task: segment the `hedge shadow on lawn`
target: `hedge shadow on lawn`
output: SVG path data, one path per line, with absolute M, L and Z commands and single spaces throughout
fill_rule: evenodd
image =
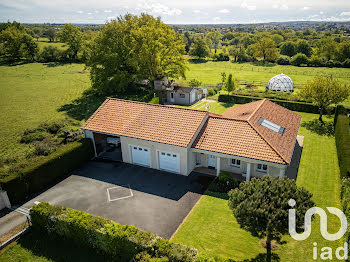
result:
M 88 119 L 97 109 L 102 103 L 106 98 L 105 96 L 100 96 L 96 95 L 91 89 L 86 91 L 85 91 L 81 97 L 72 101 L 71 103 L 62 106 L 56 111 L 62 112 L 66 112 L 67 115 L 79 121 Z
M 301 126 L 312 132 L 322 136 L 326 135 L 327 136 L 334 136 L 334 126 L 333 122 L 324 122 L 324 124 L 321 123 L 318 119 L 314 119 L 314 120 L 307 122 L 302 123 Z
M 31 229 L 29 233 L 20 238 L 17 242 L 17 244 L 24 248 L 28 250 L 36 256 L 40 257 L 44 257 L 49 260 L 61 262 L 70 261 L 114 261 L 109 257 L 104 254 L 98 253 L 93 249 L 77 245 L 71 241 L 64 239 L 53 234 L 51 236 L 43 231 L 39 231 Z
M 268 261 L 267 259 L 267 255 L 265 253 L 261 253 L 256 256 L 256 257 L 251 259 L 247 259 L 240 262 L 264 262 Z M 271 262 L 277 262 L 281 261 L 279 256 L 277 254 L 273 253 L 272 252 L 271 258 Z

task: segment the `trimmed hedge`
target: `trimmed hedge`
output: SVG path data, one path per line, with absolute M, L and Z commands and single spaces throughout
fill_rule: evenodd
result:
M 49 233 L 53 233 L 59 236 L 72 241 L 78 245 L 94 248 L 98 252 L 104 253 L 117 261 L 129 261 L 134 258 L 137 254 L 144 251 L 155 257 L 167 257 L 170 262 L 188 262 L 195 261 L 197 251 L 186 246 L 174 243 L 162 238 L 151 232 L 143 231 L 133 226 L 119 224 L 107 219 L 76 210 L 61 206 L 53 206 L 47 203 L 41 203 L 34 206 L 30 211 L 32 226 L 34 230 L 44 231 Z
M 286 101 L 274 99 L 269 99 L 269 100 L 290 110 L 296 111 L 303 112 L 318 114 L 319 112 L 319 108 L 313 104 L 301 102 Z M 224 95 L 220 94 L 218 100 L 219 102 L 232 103 L 239 104 L 243 104 L 263 99 L 263 98 L 245 96 L 233 95 Z M 335 110 L 335 108 L 334 107 L 330 107 L 330 111 L 329 113 L 333 114 Z
M 29 195 L 38 192 L 78 167 L 84 162 L 92 158 L 93 154 L 93 149 L 91 140 L 87 139 L 82 139 L 82 140 L 70 143 L 60 148 L 55 152 L 43 158 L 29 166 L 0 180 L 0 187 L 6 190 L 12 204 L 18 203 L 24 200 Z
M 337 118 L 335 129 L 335 136 L 337 152 L 341 176 L 342 178 L 346 177 L 350 178 L 350 137 L 349 122 L 349 118 L 345 115 L 343 115 L 339 114 Z

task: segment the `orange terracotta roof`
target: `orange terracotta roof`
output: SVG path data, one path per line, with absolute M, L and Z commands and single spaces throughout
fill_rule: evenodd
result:
M 223 115 L 223 117 L 238 121 L 246 121 L 261 137 L 280 157 L 285 163 L 289 164 L 294 150 L 294 147 L 301 121 L 301 116 L 293 112 L 266 99 L 261 100 L 230 108 Z M 282 135 L 258 123 L 260 118 L 265 119 L 286 129 Z
M 141 139 L 168 144 L 185 147 L 189 145 L 203 122 L 208 117 L 208 112 L 204 111 L 184 109 L 182 108 L 158 105 L 118 99 L 108 98 L 92 116 L 87 121 L 83 127 L 83 129 Z
M 209 117 L 204 127 L 192 146 L 194 148 L 209 151 L 216 152 L 261 160 L 266 161 L 284 164 L 284 162 L 275 150 L 269 146 L 266 142 L 247 121 L 236 120 L 224 118 Z

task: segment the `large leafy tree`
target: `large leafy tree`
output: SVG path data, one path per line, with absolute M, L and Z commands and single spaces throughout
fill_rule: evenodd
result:
M 290 57 L 294 56 L 296 53 L 296 45 L 292 42 L 288 41 L 288 42 L 283 43 L 280 48 L 280 53 L 284 55 L 286 55 Z
M 68 46 L 68 50 L 72 59 L 77 59 L 78 53 L 81 49 L 83 41 L 83 35 L 79 27 L 75 26 L 71 24 L 67 24 L 58 32 L 58 36 L 62 42 L 65 42 Z
M 254 44 L 253 43 L 252 49 L 253 47 L 253 53 L 254 57 L 259 58 L 263 58 L 264 61 L 273 61 L 277 59 L 278 55 L 278 50 L 275 43 L 271 38 L 265 37 L 263 38 L 262 38 Z
M 241 227 L 247 230 L 259 238 L 266 238 L 267 261 L 271 261 L 271 244 L 272 240 L 279 240 L 282 236 L 288 232 L 288 209 L 292 208 L 287 204 L 290 199 L 294 199 L 297 203 L 293 208 L 296 209 L 296 223 L 297 227 L 303 226 L 303 220 L 305 212 L 310 208 L 314 206 L 314 202 L 311 200 L 312 194 L 303 188 L 297 187 L 295 181 L 287 178 L 279 179 L 275 177 L 267 176 L 260 179 L 253 178 L 250 182 L 241 183 L 239 187 L 229 192 L 229 206 Z
M 322 117 L 327 107 L 333 104 L 337 104 L 342 102 L 349 97 L 350 93 L 349 87 L 341 84 L 338 80 L 327 77 L 317 76 L 311 81 L 307 82 L 305 88 L 301 91 L 300 95 L 306 99 L 311 100 L 315 105 L 319 107 L 319 120 L 323 123 Z
M 308 57 L 310 57 L 312 54 L 312 48 L 308 41 L 304 40 L 298 40 L 296 46 L 296 53 L 302 53 L 306 55 Z
M 208 56 L 209 56 L 210 51 L 208 46 L 205 40 L 200 37 L 197 37 L 192 44 L 191 47 L 189 54 L 200 59 L 204 58 Z
M 87 47 L 86 58 L 86 63 L 90 69 L 90 75 L 93 87 L 103 93 L 114 93 L 119 91 L 123 91 L 137 80 L 148 79 L 151 81 L 158 77 L 166 75 L 175 78 L 184 75 L 186 68 L 186 62 L 183 56 L 184 52 L 184 46 L 181 36 L 160 20 L 144 13 L 139 16 L 128 14 L 123 17 L 120 17 L 106 24 L 93 40 Z
M 29 58 L 33 60 L 35 55 L 37 54 L 38 50 L 37 44 L 35 43 L 33 38 L 28 34 L 26 30 L 21 24 L 16 22 L 12 23 L 7 23 L 1 27 L 0 36 L 0 42 L 2 45 L 2 52 L 6 57 L 8 59 L 13 61 L 14 60 L 20 59 L 24 57 Z
M 50 29 L 46 30 L 45 34 L 49 39 L 50 42 L 53 42 L 56 36 L 56 32 L 54 28 L 48 28 Z
M 216 31 L 209 32 L 206 36 L 206 38 L 211 45 L 215 50 L 215 54 L 217 52 L 217 48 L 218 48 L 222 37 L 221 33 L 219 31 L 215 30 Z

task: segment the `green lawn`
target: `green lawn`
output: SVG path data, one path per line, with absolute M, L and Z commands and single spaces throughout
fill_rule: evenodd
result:
M 209 193 L 203 196 L 192 212 L 173 238 L 173 241 L 195 247 L 200 251 L 212 255 L 222 256 L 239 260 L 254 258 L 265 251 L 259 243 L 259 239 L 253 237 L 247 232 L 240 228 L 227 205 L 227 200 Z M 313 193 L 313 199 L 318 207 L 332 206 L 340 208 L 340 182 L 334 136 L 319 135 L 305 127 L 301 127 L 300 134 L 305 136 L 303 152 L 297 179 L 297 184 L 307 189 Z M 340 242 L 330 242 L 323 239 L 319 233 L 319 220 L 315 219 L 312 226 L 313 232 L 309 239 L 301 242 L 296 241 L 287 236 L 283 237 L 286 244 L 279 245 L 279 249 L 275 252 L 281 259 L 281 261 L 307 261 L 312 260 L 312 254 L 313 242 L 317 242 L 320 248 L 325 246 L 334 247 L 341 246 Z M 328 231 L 333 233 L 337 231 L 339 227 L 339 221 L 333 216 L 329 216 L 328 227 Z M 309 123 L 317 118 L 317 115 L 305 113 L 300 113 L 303 117 L 303 123 Z M 333 119 L 327 119 L 329 122 Z
M 65 112 L 59 112 L 59 108 L 64 105 L 70 103 L 75 99 L 81 97 L 83 91 L 90 87 L 89 73 L 84 70 L 84 65 L 80 64 L 68 64 L 55 66 L 48 64 L 33 63 L 15 66 L 0 66 L 0 90 L 1 94 L 0 99 L 0 158 L 6 162 L 6 161 L 23 159 L 32 148 L 28 145 L 19 143 L 21 135 L 26 128 L 34 128 L 44 121 L 51 120 L 64 117 Z
M 57 42 L 49 42 L 49 39 L 45 38 L 39 38 L 39 40 L 35 42 L 37 43 L 40 50 L 44 49 L 42 48 L 46 46 L 50 46 L 57 47 L 59 49 L 63 50 L 67 49 L 67 47 L 65 43 Z
M 191 106 L 176 106 L 179 107 L 192 109 L 201 110 L 206 110 L 207 105 L 209 104 L 209 111 L 213 113 L 219 114 L 223 114 L 228 108 L 233 106 L 233 104 L 231 103 L 213 102 L 210 102 L 202 101 L 203 100 L 199 101 L 193 105 Z
M 37 233 L 33 231 L 22 237 L 13 244 L 1 251 L 0 252 L 0 262 L 19 262 L 17 261 L 25 262 L 29 261 L 44 262 L 64 262 L 73 261 L 71 262 L 80 261 L 110 261 L 110 259 L 94 252 L 92 249 L 88 248 L 80 247 L 68 241 L 48 236 L 44 233 Z
M 201 81 L 203 85 L 215 85 L 221 82 L 221 73 L 226 71 L 226 74 L 232 73 L 237 80 L 254 81 L 260 81 L 264 83 L 259 89 L 264 89 L 271 77 L 281 73 L 284 73 L 291 77 L 295 85 L 304 85 L 308 80 L 312 80 L 316 75 L 328 76 L 332 75 L 332 77 L 336 78 L 341 82 L 350 86 L 350 68 L 320 68 L 306 67 L 284 66 L 277 65 L 273 66 L 256 66 L 250 63 L 241 63 L 243 64 L 228 62 L 220 62 L 208 61 L 203 63 L 189 63 L 189 70 L 186 74 L 186 81 L 180 78 L 180 82 L 185 82 L 194 79 Z M 344 104 L 350 105 L 350 97 Z M 298 92 L 298 88 L 296 88 L 296 92 Z

